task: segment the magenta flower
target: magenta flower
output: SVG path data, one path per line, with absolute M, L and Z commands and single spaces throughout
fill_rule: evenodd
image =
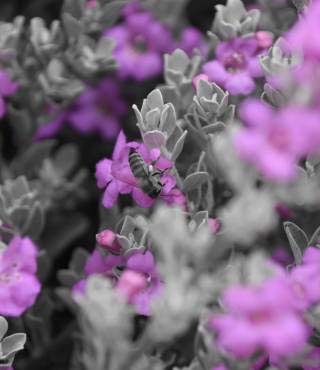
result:
M 37 248 L 29 238 L 14 237 L 10 242 L 6 249 L 2 253 L 0 257 L 0 314 L 6 316 L 19 316 L 27 309 L 33 305 L 41 289 L 41 285 L 36 276 L 37 263 L 36 260 L 38 251 Z
M 297 162 L 304 156 L 316 150 L 320 143 L 319 136 L 320 131 L 319 116 L 317 112 L 296 106 L 289 106 L 277 112 L 258 100 L 250 99 L 245 102 L 240 108 L 240 115 L 242 119 L 247 125 L 235 136 L 234 143 L 237 150 L 241 158 L 251 163 L 267 178 L 272 181 L 285 182 L 291 180 L 296 176 L 297 168 Z
M 112 159 L 105 159 L 97 163 L 96 170 L 96 174 L 97 184 L 99 188 L 105 188 L 105 190 L 102 202 L 105 208 L 109 208 L 114 206 L 118 199 L 119 194 L 131 194 L 133 199 L 139 206 L 144 208 L 149 207 L 155 202 L 155 199 L 150 197 L 140 189 L 138 180 L 133 175 L 128 162 L 129 149 L 134 148 L 138 151 L 146 163 L 150 166 L 155 160 L 157 169 L 165 172 L 173 166 L 170 161 L 160 156 L 160 152 L 158 149 L 148 150 L 143 144 L 139 144 L 135 142 L 131 142 L 127 143 L 123 132 L 120 132 L 113 152 Z M 159 197 L 169 204 L 185 205 L 185 198 L 181 191 L 176 188 L 176 179 L 171 175 L 166 173 L 161 177 L 161 181 L 164 185 Z
M 179 48 L 183 50 L 190 56 L 192 56 L 193 50 L 198 49 L 203 57 L 204 55 L 205 57 L 207 50 L 207 45 L 204 38 L 202 33 L 195 28 L 191 26 L 189 26 L 184 29 L 176 46 L 176 48 Z
M 6 105 L 4 97 L 5 98 L 11 96 L 15 94 L 18 88 L 18 84 L 12 80 L 7 72 L 3 70 L 0 70 L 0 118 L 4 117 L 6 113 Z
M 163 58 L 163 53 L 171 51 L 174 47 L 173 41 L 170 33 L 161 23 L 154 19 L 150 12 L 128 12 L 124 22 L 106 31 L 105 36 L 113 38 L 116 42 L 116 46 L 114 50 L 114 55 L 119 65 L 118 73 L 120 78 L 124 79 L 128 78 L 132 78 L 136 80 L 141 81 L 157 76 L 162 72 Z
M 72 106 L 69 111 L 68 120 L 73 128 L 84 134 L 94 133 L 98 133 L 103 137 L 107 139 L 114 139 L 118 134 L 120 130 L 120 120 L 127 112 L 127 106 L 126 104 L 120 95 L 119 86 L 116 82 L 110 79 L 105 79 L 96 87 L 88 87 L 80 96 Z
M 108 251 L 113 254 L 120 254 L 122 250 L 122 247 L 117 240 L 116 235 L 112 230 L 106 229 L 97 234 L 96 236 L 96 240 L 97 242 L 100 246 Z
M 319 19 L 320 19 L 320 1 L 313 1 L 308 8 L 308 9 L 304 14 L 288 33 L 286 36 L 286 39 L 293 49 L 301 51 L 303 54 L 305 59 L 309 60 L 320 61 L 320 41 L 318 35 L 319 35 L 320 27 Z
M 80 280 L 73 286 L 72 291 L 73 296 L 84 293 L 88 276 L 98 274 L 108 279 L 115 285 L 115 289 L 127 299 L 128 303 L 133 304 L 137 312 L 142 315 L 149 316 L 151 311 L 150 306 L 153 299 L 161 294 L 162 288 L 162 284 L 160 281 L 160 276 L 157 270 L 153 254 L 149 250 L 144 253 L 137 251 L 126 258 L 123 256 L 116 256 L 111 254 L 105 255 L 96 248 L 87 261 L 84 270 L 84 279 Z M 123 271 L 119 277 L 120 271 L 116 272 L 115 267 L 120 267 Z
M 261 35 L 258 40 L 256 37 L 245 37 L 232 39 L 232 40 L 219 43 L 216 49 L 216 60 L 211 61 L 204 64 L 202 70 L 203 73 L 208 76 L 209 81 L 216 83 L 225 89 L 228 90 L 231 95 L 247 95 L 254 91 L 255 87 L 255 83 L 254 79 L 263 75 L 263 72 L 260 66 L 258 57 L 265 52 L 260 46 L 264 44 L 260 41 Z
M 68 109 L 64 112 L 56 114 L 54 119 L 46 125 L 39 128 L 34 137 L 35 141 L 55 136 L 64 126 L 68 122 L 74 129 L 83 134 L 91 134 L 95 133 L 99 134 L 106 139 L 112 139 L 116 138 L 120 130 L 120 120 L 127 114 L 127 106 L 121 96 L 118 84 L 114 81 L 110 79 L 104 79 L 100 84 L 95 87 L 88 86 L 86 89 Z
M 225 292 L 223 300 L 224 306 L 227 311 L 227 314 L 214 315 L 211 320 L 211 326 L 217 335 L 218 345 L 223 349 L 230 352 L 235 356 L 239 358 L 249 357 L 260 351 L 265 351 L 267 355 L 278 357 L 293 355 L 302 350 L 305 344 L 309 334 L 309 330 L 305 323 L 292 307 L 292 297 L 285 284 L 279 279 L 273 279 L 265 282 L 261 287 L 234 287 L 230 288 Z
M 320 270 L 320 249 L 312 246 L 306 248 L 303 255 L 303 264 L 306 265 L 313 265 L 315 264 Z
M 318 347 L 314 347 L 303 362 L 302 365 L 303 370 L 319 370 L 320 368 L 320 348 Z
M 85 275 L 84 279 L 79 280 L 73 287 L 72 290 L 72 295 L 80 294 L 84 294 L 86 284 L 86 280 L 89 276 L 98 274 L 110 279 L 115 279 L 113 269 L 118 266 L 125 266 L 125 258 L 122 256 L 108 255 L 104 255 L 97 249 L 95 249 L 88 259 L 85 266 L 84 271 L 84 275 Z
M 160 276 L 157 270 L 153 254 L 149 251 L 143 253 L 139 252 L 132 254 L 127 260 L 126 266 L 127 270 L 125 271 L 132 271 L 141 274 L 146 277 L 147 286 L 140 289 L 131 297 L 131 301 L 135 308 L 137 312 L 142 315 L 149 316 L 151 313 L 151 304 L 154 298 L 158 297 L 162 291 L 162 284 L 160 280 Z
M 299 310 L 304 311 L 314 304 L 320 301 L 320 270 L 319 265 L 313 264 L 307 264 L 294 267 L 290 272 L 288 279 L 289 287 L 293 295 L 293 305 Z
M 98 162 L 96 166 L 96 174 L 97 186 L 100 188 L 105 188 L 104 194 L 102 202 L 105 208 L 109 208 L 113 207 L 117 202 L 119 194 L 127 194 L 132 192 L 133 186 L 125 182 L 119 180 L 113 175 L 112 170 L 112 164 L 115 163 L 120 167 L 124 167 L 125 165 L 126 170 L 125 174 L 130 174 L 128 159 L 129 146 L 127 148 L 126 138 L 122 130 L 119 135 L 112 154 L 112 159 L 104 159 Z

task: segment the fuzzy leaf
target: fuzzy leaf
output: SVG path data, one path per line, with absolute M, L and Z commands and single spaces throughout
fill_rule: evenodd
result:
M 157 130 L 153 130 L 155 131 L 150 131 L 144 134 L 143 137 L 143 141 L 146 146 L 150 149 L 155 148 L 159 148 L 164 145 L 165 145 L 166 141 L 166 136 L 161 132 Z
M 148 94 L 147 98 L 147 102 L 149 110 L 156 108 L 162 108 L 164 104 L 162 95 L 159 89 L 156 89 L 154 90 Z
M 292 2 L 297 9 L 298 12 L 302 11 L 303 9 L 309 5 L 309 0 L 292 0 Z
M 204 183 L 209 180 L 209 176 L 207 172 L 199 171 L 200 172 L 195 172 L 187 176 L 183 183 L 183 190 L 184 192 L 188 192 L 197 188 Z
M 18 157 L 16 159 L 12 167 L 14 171 L 17 176 L 22 175 L 22 174 L 27 176 L 31 174 L 39 169 L 44 159 L 48 157 L 56 142 L 55 140 L 46 140 L 41 142 L 33 144 L 24 152 Z
M 102 9 L 102 15 L 101 22 L 103 26 L 105 29 L 109 27 L 116 21 L 120 14 L 121 10 L 128 2 L 129 1 L 113 1 L 113 2 L 106 4 Z
M 305 248 L 307 247 L 308 243 L 308 239 L 304 231 L 299 227 L 295 224 L 289 221 L 283 223 L 286 234 L 296 263 L 297 264 L 301 264 L 302 260 L 302 255 Z
M 75 39 L 79 37 L 80 34 L 81 36 L 82 31 L 82 27 L 80 22 L 70 14 L 69 13 L 66 13 L 62 14 L 62 19 L 63 25 L 69 38 Z
M 175 162 L 177 158 L 178 158 L 181 153 L 183 149 L 184 143 L 188 132 L 186 129 L 175 144 L 171 154 L 171 161 L 174 162 Z
M 2 339 L 6 333 L 8 329 L 8 325 L 7 321 L 4 317 L 0 316 L 0 340 L 2 340 Z
M 70 288 L 79 280 L 79 276 L 73 271 L 65 269 L 58 271 L 57 276 L 60 283 L 62 285 L 66 287 Z
M 320 244 L 320 225 L 315 231 L 310 239 L 308 243 L 308 246 L 316 246 Z
M 29 212 L 28 218 L 25 223 L 22 232 L 27 235 L 34 239 L 37 239 L 41 233 L 43 229 L 45 223 L 44 218 L 44 213 L 42 208 L 40 202 L 37 201 Z
M 5 355 L 8 356 L 18 351 L 23 349 L 26 341 L 26 334 L 22 333 L 16 333 L 14 334 L 9 336 L 5 338 L 2 342 L 2 350 Z

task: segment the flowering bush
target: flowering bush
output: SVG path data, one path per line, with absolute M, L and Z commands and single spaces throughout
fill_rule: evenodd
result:
M 320 370 L 320 150 L 320 21 L 320 0 L 227 1 L 129 0 L 33 0 L 23 5 L 14 0 L 3 0 L 0 5 L 3 19 L 0 23 L 0 329 L 0 370 L 58 369 L 103 370 Z

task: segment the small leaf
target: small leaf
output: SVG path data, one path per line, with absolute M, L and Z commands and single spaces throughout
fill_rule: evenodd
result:
M 292 2 L 296 8 L 298 12 L 302 11 L 303 9 L 309 5 L 309 0 L 292 0 Z
M 102 15 L 101 22 L 103 25 L 104 29 L 108 28 L 109 27 L 116 21 L 120 14 L 121 10 L 128 2 L 127 0 L 125 1 L 114 1 L 105 5 L 102 9 Z
M 12 167 L 16 175 L 28 175 L 38 171 L 44 159 L 48 157 L 52 149 L 56 142 L 55 140 L 47 140 L 33 144 L 22 154 L 16 158 Z
M 174 162 L 175 162 L 177 158 L 178 158 L 181 153 L 183 149 L 184 143 L 188 132 L 186 129 L 175 144 L 171 154 L 171 161 Z
M 184 192 L 188 192 L 197 188 L 201 185 L 209 180 L 209 176 L 207 172 L 198 171 L 200 172 L 195 172 L 187 176 L 183 183 L 183 190 Z
M 320 244 L 320 225 L 315 231 L 310 239 L 308 243 L 308 246 L 316 246 Z
M 6 333 L 8 329 L 8 325 L 7 321 L 4 317 L 0 316 L 0 342 Z
M 150 110 L 156 108 L 162 108 L 164 104 L 162 95 L 159 89 L 156 89 L 154 90 L 148 94 L 147 98 L 147 102 L 149 109 Z
M 283 225 L 293 254 L 296 264 L 301 264 L 302 260 L 302 255 L 305 248 L 307 247 L 308 243 L 308 239 L 304 231 L 299 227 L 295 224 L 289 221 L 285 221 Z
M 25 235 L 27 235 L 36 240 L 40 235 L 44 227 L 45 222 L 44 219 L 44 214 L 43 210 L 39 201 L 38 201 L 34 203 L 34 205 L 30 211 L 29 209 L 29 214 L 22 231 Z
M 150 131 L 144 134 L 143 137 L 143 141 L 146 146 L 150 149 L 157 148 L 161 148 L 161 146 L 164 146 L 166 142 L 166 136 L 161 132 L 157 130 L 153 130 L 155 131 Z
M 9 356 L 14 353 L 18 352 L 18 351 L 23 349 L 26 342 L 26 334 L 22 333 L 16 333 L 14 334 L 9 336 L 5 338 L 2 342 L 2 349 L 3 353 L 7 356 Z
M 82 273 L 87 260 L 89 255 L 87 251 L 85 249 L 81 248 L 77 248 L 73 253 L 72 258 L 70 264 L 70 269 L 75 272 L 80 274 Z
M 72 288 L 75 283 L 79 280 L 79 276 L 73 271 L 65 269 L 61 269 L 63 270 L 59 270 L 57 274 L 57 277 L 61 285 L 70 288 Z
M 63 25 L 69 38 L 77 39 L 82 33 L 82 27 L 80 22 L 70 14 L 69 13 L 65 13 L 63 14 L 62 15 L 62 19 Z

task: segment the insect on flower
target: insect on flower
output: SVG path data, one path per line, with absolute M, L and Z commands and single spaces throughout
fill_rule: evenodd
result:
M 153 199 L 157 198 L 160 194 L 164 185 L 161 181 L 161 177 L 167 169 L 163 170 L 158 170 L 154 168 L 154 161 L 152 164 L 148 165 L 137 151 L 136 149 L 130 147 L 129 155 L 128 159 L 130 168 L 134 176 L 139 182 L 139 186 L 143 192 L 144 192 Z

